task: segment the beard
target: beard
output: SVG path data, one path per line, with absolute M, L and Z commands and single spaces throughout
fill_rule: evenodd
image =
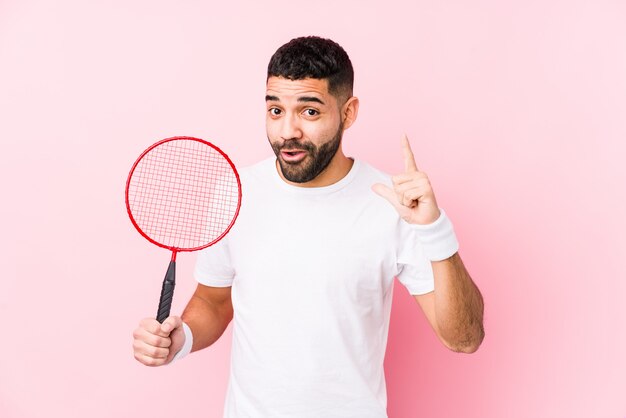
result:
M 308 182 L 314 179 L 327 168 L 340 146 L 343 132 L 343 123 L 341 123 L 335 135 L 328 141 L 318 146 L 309 141 L 288 140 L 274 143 L 270 142 L 273 150 L 276 155 L 283 175 L 288 181 L 296 183 L 303 183 Z M 304 150 L 307 154 L 302 161 L 292 162 L 284 161 L 281 156 L 281 151 L 289 151 L 292 150 Z

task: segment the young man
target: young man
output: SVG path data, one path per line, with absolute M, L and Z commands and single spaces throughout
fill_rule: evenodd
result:
M 268 141 L 277 156 L 240 171 L 244 198 L 237 223 L 223 240 L 200 253 L 194 274 L 199 284 L 181 318 L 173 315 L 161 324 L 152 319 L 143 319 L 134 334 L 135 359 L 149 366 L 159 366 L 215 343 L 234 317 L 231 369 L 224 417 L 321 417 L 386 418 L 386 392 L 383 365 L 395 276 L 416 299 L 442 343 L 454 351 L 473 353 L 483 340 L 483 304 L 481 295 L 462 263 L 452 225 L 439 206 L 426 174 L 418 170 L 406 136 L 402 142 L 406 171 L 391 178 L 362 162 L 343 155 L 341 136 L 357 119 L 359 101 L 352 93 L 353 69 L 345 50 L 332 41 L 315 37 L 296 38 L 278 49 L 269 62 L 266 91 Z

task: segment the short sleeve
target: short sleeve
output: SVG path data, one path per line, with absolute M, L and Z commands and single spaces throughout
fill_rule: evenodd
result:
M 399 243 L 397 254 L 397 260 L 399 273 L 397 276 L 398 280 L 405 286 L 411 295 L 419 295 L 428 293 L 434 290 L 434 277 L 431 262 L 427 258 L 419 241 L 415 230 L 411 228 L 408 223 L 401 221 Z
M 225 237 L 217 243 L 200 251 L 195 265 L 194 276 L 197 282 L 206 286 L 219 287 L 231 287 L 235 273 L 231 264 L 231 260 L 228 247 L 228 237 Z

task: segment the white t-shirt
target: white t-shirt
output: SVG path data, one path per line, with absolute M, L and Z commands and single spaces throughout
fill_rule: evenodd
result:
M 231 286 L 234 317 L 230 378 L 225 404 L 224 418 L 265 417 L 282 418 L 385 418 L 387 400 L 383 363 L 386 347 L 394 281 L 395 276 L 413 294 L 423 294 L 434 290 L 432 267 L 422 251 L 413 228 L 401 219 L 393 207 L 371 190 L 371 185 L 379 182 L 390 184 L 389 176 L 358 160 L 342 180 L 328 187 L 306 188 L 289 185 L 280 178 L 273 157 L 241 171 L 242 203 L 239 217 L 229 234 L 217 244 L 200 252 L 195 271 L 195 278 L 200 284 L 219 287 Z

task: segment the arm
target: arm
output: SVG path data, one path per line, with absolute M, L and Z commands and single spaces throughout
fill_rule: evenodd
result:
M 435 286 L 434 292 L 415 297 L 437 335 L 444 345 L 454 351 L 469 353 L 476 351 L 484 338 L 483 319 L 483 298 L 466 269 L 458 253 L 458 244 L 454 238 L 454 249 L 450 250 L 445 232 L 440 230 L 433 234 L 434 221 L 445 220 L 437 204 L 433 190 L 426 174 L 418 169 L 406 135 L 403 140 L 403 147 L 405 163 L 405 173 L 393 177 L 393 189 L 379 183 L 372 187 L 374 191 L 389 201 L 405 221 L 422 229 L 422 233 L 428 235 L 425 250 L 432 264 Z M 448 235 L 454 237 L 451 225 L 448 223 Z M 439 227 L 446 227 L 446 223 L 439 223 Z
M 233 317 L 233 310 L 231 296 L 231 287 L 211 287 L 200 284 L 198 284 L 197 288 L 184 311 L 181 319 L 188 325 L 192 332 L 193 336 L 193 341 L 192 352 L 208 347 L 218 340 L 225 330 Z
M 435 291 L 422 295 L 415 295 L 415 298 L 441 342 L 450 349 L 457 352 L 472 353 L 478 349 L 484 337 L 483 318 L 483 300 L 479 290 L 472 280 L 457 251 L 451 258 L 440 261 L 432 262 L 435 284 Z

